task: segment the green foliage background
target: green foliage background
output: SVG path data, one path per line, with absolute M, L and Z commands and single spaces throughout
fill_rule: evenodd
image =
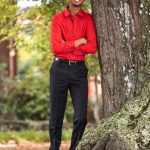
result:
M 28 64 L 29 67 L 24 65 L 24 68 L 20 68 L 20 71 L 24 72 L 22 77 L 19 76 L 15 78 L 17 79 L 11 80 L 8 78 L 4 78 L 4 76 L 0 76 L 2 89 L 0 95 L 0 101 L 1 99 L 0 108 L 1 106 L 0 113 L 1 118 L 9 119 L 7 118 L 21 119 L 44 120 L 49 118 L 49 69 L 53 60 L 53 56 L 51 52 L 51 49 L 49 41 L 50 33 L 50 27 L 52 16 L 58 12 L 62 10 L 69 4 L 70 0 L 53 0 L 48 3 L 43 0 L 41 7 L 31 7 L 27 9 L 19 9 L 16 4 L 18 2 L 14 0 L 0 0 L 0 7 L 1 10 L 0 15 L 0 33 L 1 37 L 1 41 L 5 40 L 14 39 L 14 46 L 19 52 L 24 51 L 31 52 L 35 51 L 36 55 L 31 58 L 31 62 L 26 62 L 26 65 Z M 89 70 L 89 75 L 98 75 L 99 71 L 99 67 L 97 57 L 96 55 L 87 55 L 87 63 Z M 73 112 L 73 109 L 70 96 L 68 96 L 68 101 L 64 121 L 71 121 Z M 88 11 L 90 8 L 90 4 L 89 0 L 84 2 L 83 8 Z M 34 70 L 35 66 L 38 66 L 40 75 L 35 75 Z M 6 93 L 5 88 L 9 90 Z M 28 24 L 24 23 L 28 20 Z

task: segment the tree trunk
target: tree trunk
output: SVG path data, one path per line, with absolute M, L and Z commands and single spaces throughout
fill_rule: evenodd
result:
M 93 107 L 94 116 L 96 123 L 99 123 L 100 122 L 99 111 L 99 107 L 98 98 L 99 100 L 98 94 L 98 90 L 97 83 L 98 85 L 97 76 L 96 74 L 94 77 L 95 90 L 95 94 L 94 107 L 93 105 L 94 109 Z
M 102 80 L 103 111 L 106 118 L 102 120 L 96 129 L 88 131 L 84 136 L 78 145 L 77 150 L 83 149 L 88 150 L 136 150 L 150 150 L 150 0 L 93 0 L 92 2 L 93 14 L 96 25 L 99 49 L 99 56 L 101 68 Z
M 109 0 L 94 0 L 93 3 L 93 13 L 95 20 L 97 30 L 98 42 L 100 49 L 100 57 L 102 76 L 102 82 L 104 110 L 105 116 L 109 116 L 114 113 L 119 111 L 120 109 L 127 100 L 132 99 L 137 93 L 138 88 L 137 84 L 139 72 L 142 70 L 147 61 L 148 48 L 144 44 L 149 41 L 146 41 L 150 35 L 149 31 L 150 15 L 145 12 L 149 13 L 146 7 L 146 0 L 142 3 L 138 0 L 123 0 L 125 1 L 119 0 L 113 0 L 115 1 Z M 143 16 L 139 12 L 141 11 L 145 15 Z M 147 5 L 149 1 L 147 0 Z M 143 8 L 139 7 L 142 6 Z M 142 38 L 145 37 L 146 39 Z

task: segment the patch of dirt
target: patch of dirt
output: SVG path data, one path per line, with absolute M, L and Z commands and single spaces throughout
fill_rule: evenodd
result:
M 26 143 L 12 144 L 1 144 L 0 146 L 0 150 L 49 150 L 49 148 L 50 144 L 48 143 L 40 143 L 28 142 L 24 142 Z M 61 144 L 60 150 L 69 150 L 70 145 L 70 141 L 62 141 Z

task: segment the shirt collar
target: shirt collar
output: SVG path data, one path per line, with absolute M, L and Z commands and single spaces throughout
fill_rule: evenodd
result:
M 68 8 L 70 7 L 68 5 L 64 11 L 64 13 L 65 17 L 70 16 L 68 15 L 72 15 L 71 14 Z M 80 7 L 80 9 L 76 15 L 78 15 L 82 17 L 84 16 L 84 12 Z

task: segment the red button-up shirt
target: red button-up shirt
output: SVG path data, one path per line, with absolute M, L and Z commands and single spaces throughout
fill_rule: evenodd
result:
M 52 51 L 54 55 L 55 56 L 59 58 L 70 60 L 84 60 L 85 58 L 85 54 L 91 54 L 96 52 L 97 47 L 96 32 L 94 24 L 92 17 L 92 15 L 80 9 L 77 14 L 73 17 L 68 8 L 68 6 L 65 10 L 57 14 L 52 18 L 51 31 L 51 38 L 50 42 L 51 42 Z M 83 44 L 78 47 L 75 47 L 75 40 L 81 39 L 79 38 L 83 38 L 87 39 L 87 44 Z

